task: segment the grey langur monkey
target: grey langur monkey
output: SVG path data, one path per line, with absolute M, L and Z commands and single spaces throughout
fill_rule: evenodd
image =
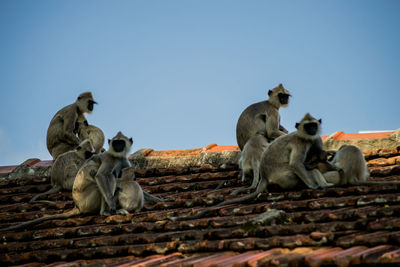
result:
M 79 169 L 84 163 L 88 159 L 95 153 L 94 148 L 89 140 L 85 140 L 81 142 L 77 148 L 71 151 L 66 152 L 60 155 L 54 162 L 52 166 L 50 175 L 51 179 L 52 188 L 46 192 L 37 195 L 30 200 L 30 203 L 35 202 L 37 198 L 41 196 L 59 192 L 62 190 L 72 190 L 73 184 L 77 173 Z
M 49 152 L 52 156 L 54 160 L 61 154 L 74 149 L 79 145 L 80 141 L 75 132 L 76 129 L 77 117 L 85 113 L 89 114 L 93 111 L 93 107 L 96 103 L 93 99 L 91 92 L 86 92 L 79 95 L 76 101 L 72 104 L 66 106 L 57 112 L 54 116 L 50 122 L 47 132 L 46 140 L 47 146 Z
M 269 142 L 282 135 L 287 134 L 288 131 L 280 125 L 280 121 L 279 108 L 288 106 L 290 94 L 289 91 L 284 88 L 282 84 L 279 84 L 278 86 L 268 91 L 268 100 L 256 103 L 249 106 L 241 113 L 236 126 L 236 135 L 238 146 L 242 151 L 248 139 L 255 135 L 261 128 L 265 129 L 265 133 Z

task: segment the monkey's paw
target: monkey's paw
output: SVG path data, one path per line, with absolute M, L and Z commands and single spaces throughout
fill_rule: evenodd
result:
M 123 215 L 127 215 L 130 213 L 126 210 L 124 209 L 120 209 L 115 212 L 118 214 Z
M 332 187 L 335 185 L 332 183 L 326 183 L 326 184 L 321 186 L 321 188 L 325 188 Z

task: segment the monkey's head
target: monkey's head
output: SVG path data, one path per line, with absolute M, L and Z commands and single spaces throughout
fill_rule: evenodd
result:
M 95 150 L 90 140 L 88 138 L 80 143 L 76 149 L 77 153 L 80 157 L 84 159 L 89 159 L 94 153 L 95 155 Z
M 306 139 L 314 139 L 319 137 L 320 131 L 320 126 L 322 122 L 322 119 L 318 120 L 313 117 L 308 113 L 307 113 L 300 122 L 295 125 L 298 135 Z
M 128 152 L 129 152 L 133 142 L 132 138 L 129 138 L 122 134 L 122 132 L 118 132 L 116 136 L 111 139 L 108 140 L 109 148 L 108 152 L 115 157 L 122 157 L 126 156 Z
M 77 99 L 76 102 L 81 113 L 86 113 L 90 114 L 93 110 L 94 104 L 97 104 L 97 102 L 93 100 L 92 93 L 90 92 L 85 92 L 81 94 L 80 94 Z
M 277 108 L 283 107 L 287 107 L 289 103 L 289 97 L 291 96 L 288 90 L 285 89 L 282 84 L 279 84 L 279 85 L 271 90 L 268 91 L 268 95 L 269 97 L 268 101 Z
M 136 180 L 135 173 L 134 169 L 132 168 L 124 168 L 123 170 L 122 168 L 121 180 Z

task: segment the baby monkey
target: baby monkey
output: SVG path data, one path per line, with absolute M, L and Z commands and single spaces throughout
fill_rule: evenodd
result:
M 105 151 L 103 147 L 105 142 L 105 137 L 103 131 L 99 128 L 93 125 L 88 124 L 88 122 L 85 117 L 82 115 L 78 117 L 77 122 L 77 126 L 78 126 L 76 130 L 79 138 L 81 140 L 89 139 L 93 145 L 96 154 L 98 154 Z
M 122 172 L 121 177 L 117 179 L 117 188 L 116 195 L 120 209 L 121 207 L 120 213 L 124 214 L 128 214 L 130 212 L 136 212 L 140 211 L 143 207 L 144 203 L 144 195 L 143 191 L 141 187 L 136 180 L 133 168 L 125 168 Z

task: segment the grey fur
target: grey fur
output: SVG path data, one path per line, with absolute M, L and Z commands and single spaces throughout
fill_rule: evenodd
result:
M 241 113 L 236 126 L 236 137 L 239 148 L 242 150 L 248 139 L 255 135 L 260 129 L 267 135 L 269 142 L 276 138 L 287 133 L 287 130 L 280 125 L 279 107 L 285 107 L 289 104 L 281 104 L 278 97 L 279 92 L 290 96 L 289 91 L 284 88 L 282 84 L 280 84 L 272 90 L 268 100 L 256 103 L 249 106 Z
M 257 186 L 259 182 L 260 176 L 260 164 L 262 155 L 267 148 L 269 144 L 265 136 L 261 133 L 257 133 L 257 134 L 249 139 L 246 143 L 239 159 L 239 167 L 242 171 L 242 175 L 241 179 L 243 183 L 246 179 L 246 177 L 252 177 L 252 183 L 250 187 L 246 188 L 242 188 L 234 191 L 232 195 L 238 194 L 247 190 L 254 190 Z

